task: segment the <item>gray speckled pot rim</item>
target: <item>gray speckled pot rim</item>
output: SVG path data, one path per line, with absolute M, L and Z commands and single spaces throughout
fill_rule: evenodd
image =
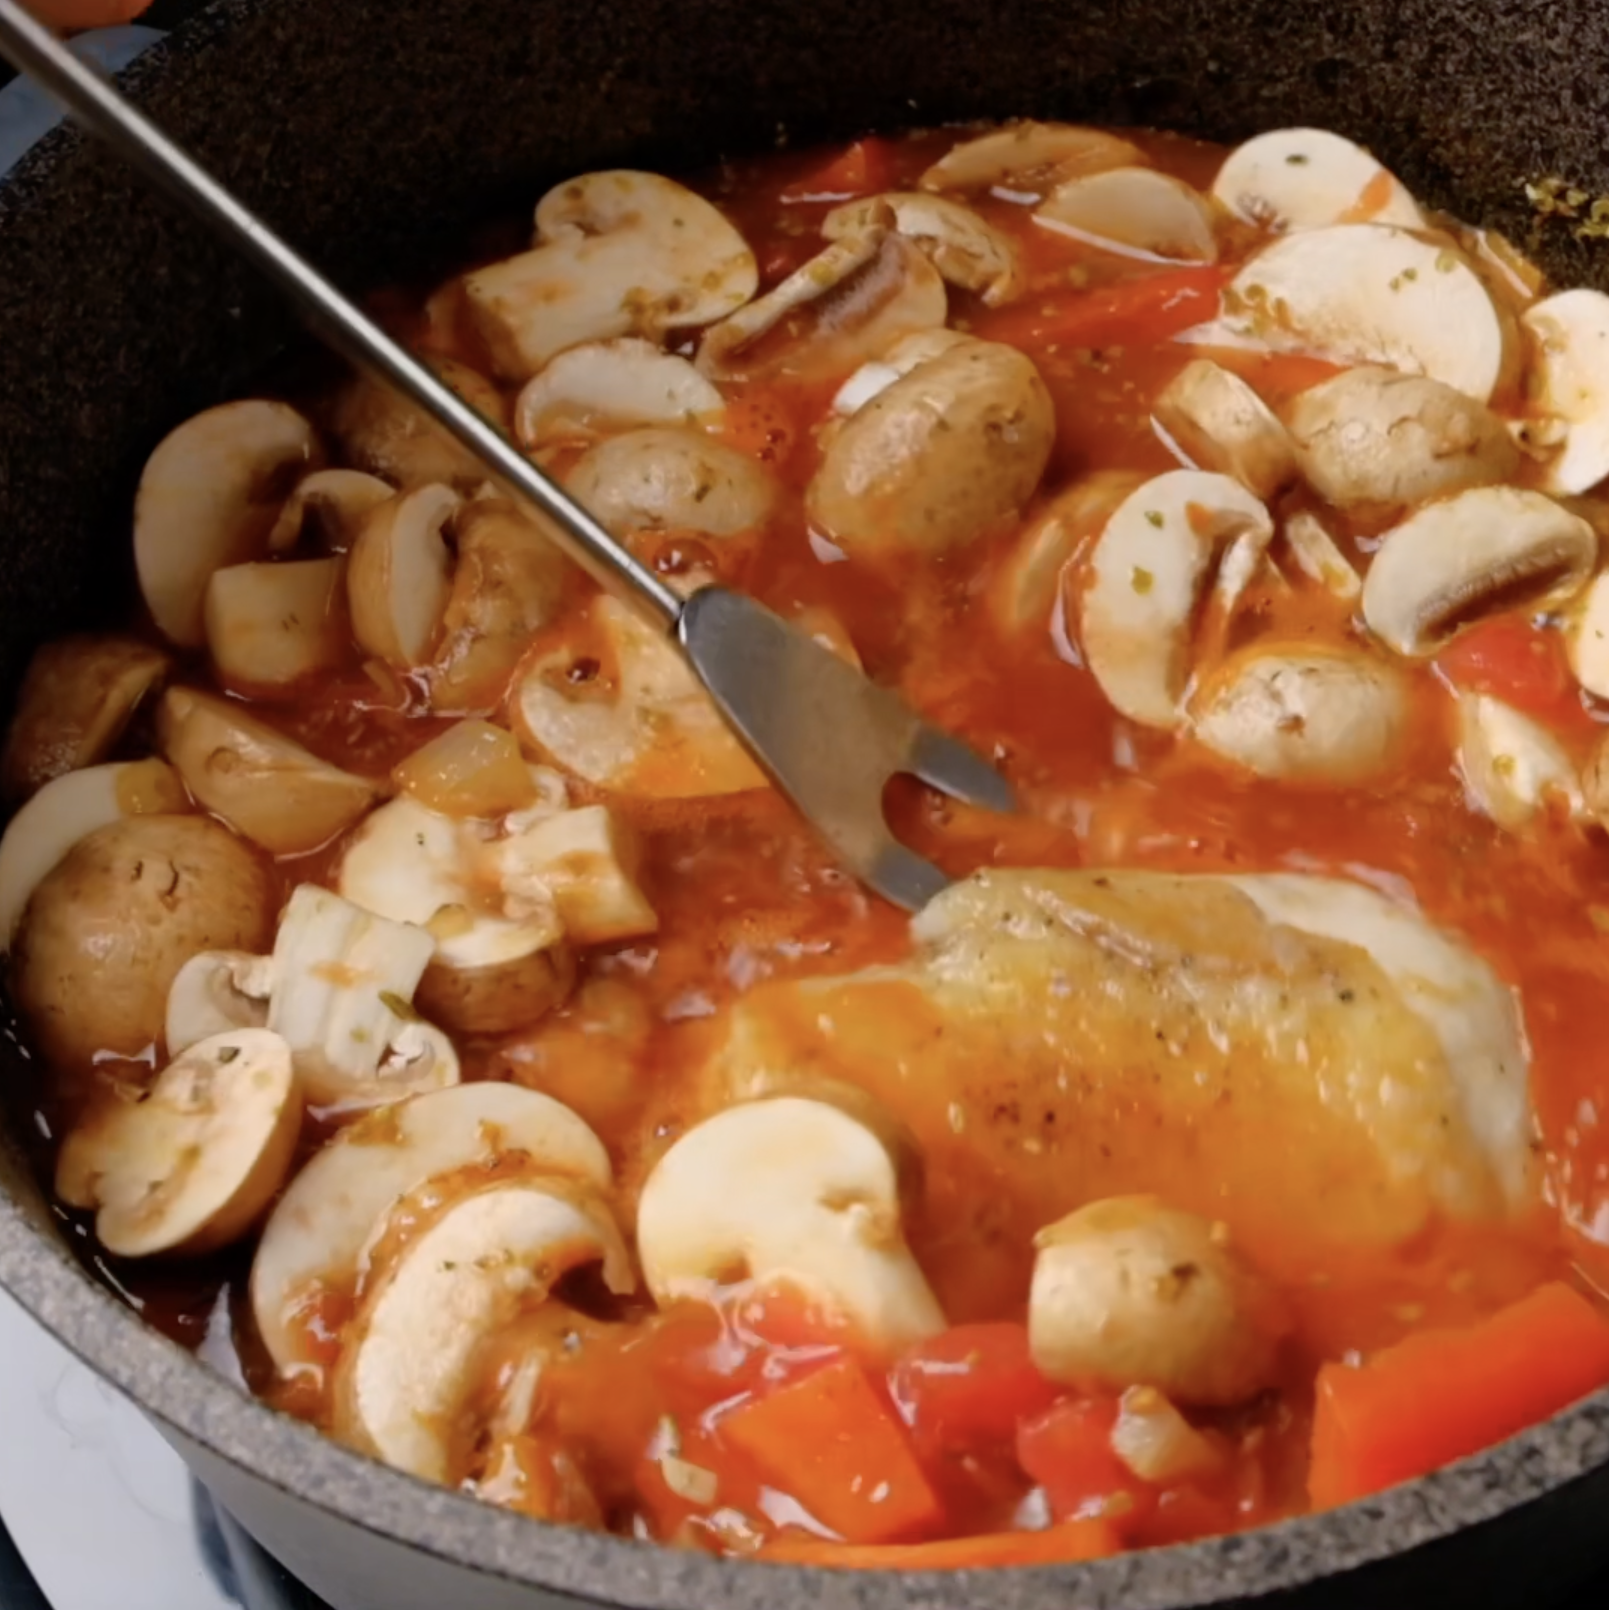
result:
M 17 1202 L 0 1190 L 0 1285 L 86 1364 L 158 1420 L 223 1460 L 358 1527 L 474 1571 L 636 1610 L 775 1610 L 778 1603 L 808 1603 L 826 1610 L 1026 1610 L 1051 1604 L 1070 1610 L 1176 1610 L 1280 1592 L 1364 1567 L 1501 1517 L 1609 1463 L 1609 1390 L 1512 1439 L 1435 1474 L 1342 1509 L 1187 1546 L 1145 1551 L 1087 1564 L 930 1573 L 859 1573 L 738 1563 L 530 1520 L 380 1466 L 252 1398 L 144 1322 L 31 1223 Z M 149 49 L 121 78 L 133 92 L 159 80 L 167 63 L 226 33 L 232 21 L 274 0 L 223 0 L 179 33 Z M 0 215 L 43 185 L 81 135 L 64 127 L 40 142 L 0 185 Z

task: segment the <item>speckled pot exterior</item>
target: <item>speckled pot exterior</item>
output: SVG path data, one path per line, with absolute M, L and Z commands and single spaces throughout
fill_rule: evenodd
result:
M 224 0 L 136 65 L 128 83 L 149 109 L 340 281 L 358 287 L 425 261 L 478 213 L 579 168 L 624 162 L 668 168 L 774 142 L 972 116 L 1051 115 L 1176 127 L 1227 139 L 1294 122 L 1332 127 L 1367 141 L 1422 196 L 1530 241 L 1561 280 L 1609 284 L 1609 244 L 1577 242 L 1556 222 L 1534 234 L 1523 181 L 1557 173 L 1596 197 L 1609 187 L 1609 10 L 1598 0 L 1243 0 L 1231 9 L 1206 0 L 674 0 Z M 1364 1505 L 1230 1539 L 1075 1568 L 871 1577 L 732 1565 L 534 1524 L 382 1470 L 263 1408 L 154 1333 L 80 1269 L 14 1145 L 0 1135 L 0 1282 L 93 1367 L 142 1404 L 253 1532 L 339 1610 L 546 1610 L 579 1603 L 689 1610 L 768 1610 L 806 1602 L 826 1610 L 1131 1610 L 1251 1602 L 1301 1607 L 1543 1604 L 1582 1573 L 1609 1512 L 1609 1397 L 1600 1397 L 1486 1455 Z M 39 639 L 107 612 L 128 581 L 128 499 L 139 464 L 166 426 L 241 387 L 288 331 L 276 300 L 97 151 L 67 132 L 45 142 L 0 193 L 0 687 L 8 689 Z M 21 1051 L 0 1042 L 0 1095 L 4 1091 Z

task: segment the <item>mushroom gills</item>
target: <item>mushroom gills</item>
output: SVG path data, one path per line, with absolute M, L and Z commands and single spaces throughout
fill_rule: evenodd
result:
M 830 242 L 861 232 L 880 220 L 882 207 L 892 212 L 898 232 L 921 246 L 944 279 L 960 288 L 978 294 L 987 306 L 999 306 L 1017 297 L 1025 286 L 1014 243 L 969 207 L 941 196 L 916 192 L 894 192 L 845 203 L 833 209 L 822 223 L 822 233 Z

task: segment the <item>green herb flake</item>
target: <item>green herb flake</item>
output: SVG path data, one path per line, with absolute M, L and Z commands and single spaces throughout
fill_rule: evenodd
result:
M 1149 594 L 1152 590 L 1155 578 L 1150 571 L 1137 565 L 1133 570 L 1131 578 L 1131 584 L 1135 593 L 1141 596 Z
M 404 1021 L 414 1022 L 422 1021 L 421 1017 L 409 1001 L 392 991 L 380 991 L 379 1001 L 395 1016 Z
M 1458 259 L 1456 254 L 1449 249 L 1443 249 L 1438 254 L 1435 260 L 1435 268 L 1438 273 L 1446 274 L 1454 272 L 1458 266 Z
M 1295 152 L 1287 155 L 1285 159 L 1287 165 L 1298 166 L 1308 165 L 1310 158 L 1306 153 Z
M 1162 528 L 1165 522 L 1163 514 L 1156 510 L 1146 510 L 1145 518 L 1149 524 L 1158 529 Z
M 227 1065 L 237 1059 L 240 1054 L 240 1048 L 236 1046 L 224 1046 L 219 1049 L 217 1059 L 220 1064 Z

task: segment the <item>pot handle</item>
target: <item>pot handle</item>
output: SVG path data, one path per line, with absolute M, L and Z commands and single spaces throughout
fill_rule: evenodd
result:
M 58 103 L 30 79 L 19 75 L 0 88 L 0 182 L 36 143 L 63 121 L 65 115 Z M 83 32 L 67 41 L 68 49 L 81 58 L 93 62 L 109 73 L 120 72 L 151 46 L 165 37 L 165 32 L 139 23 Z

